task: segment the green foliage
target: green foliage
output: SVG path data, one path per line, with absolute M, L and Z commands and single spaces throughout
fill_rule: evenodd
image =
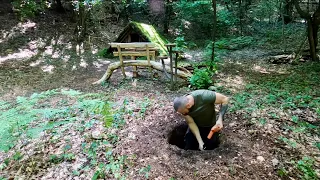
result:
M 277 172 L 280 177 L 285 177 L 289 174 L 288 173 L 285 168 L 281 167 L 283 168 L 280 168 Z
M 135 22 L 131 22 L 131 23 L 134 27 L 135 28 L 139 29 L 146 38 L 150 40 L 150 42 L 151 42 L 155 43 L 158 48 L 160 48 L 160 53 L 163 54 L 167 54 L 167 49 L 165 46 L 168 42 L 162 35 L 158 33 L 156 29 L 151 25 L 143 23 Z
M 98 100 L 96 95 L 84 95 L 80 92 L 72 90 L 63 90 L 59 92 L 56 90 L 50 90 L 45 92 L 32 94 L 30 97 L 17 97 L 16 102 L 15 103 L 5 102 L 1 102 L 1 104 L 5 105 L 0 108 L 0 150 L 7 151 L 14 146 L 15 142 L 22 134 L 26 134 L 28 138 L 35 138 L 39 136 L 42 131 L 49 130 L 61 125 L 76 121 L 77 112 L 83 112 L 84 115 L 97 114 L 101 116 L 107 127 L 113 122 L 113 118 L 109 102 L 99 98 Z M 50 101 L 52 97 L 64 99 L 72 98 L 75 102 L 71 105 L 63 103 L 57 103 L 54 107 Z M 28 124 L 32 122 L 36 122 L 30 128 Z
M 99 57 L 109 58 L 113 58 L 114 57 L 112 53 L 108 53 L 108 49 L 106 48 L 102 48 L 104 49 L 99 50 L 97 54 Z
M 17 161 L 21 159 L 22 159 L 23 155 L 18 151 L 13 155 L 12 159 L 13 157 L 13 160 Z
M 249 102 L 252 100 L 252 94 L 244 92 L 242 93 L 236 94 L 233 98 L 234 103 L 233 101 L 232 105 L 234 106 L 231 106 L 230 111 L 233 112 L 241 109 L 248 108 L 248 104 L 250 104 L 253 102 Z
M 182 35 L 179 36 L 175 38 L 175 43 L 178 49 L 181 50 L 187 48 L 187 44 L 184 38 L 184 36 L 180 36 Z
M 29 17 L 33 17 L 38 13 L 44 10 L 45 9 L 45 5 L 46 1 L 42 0 L 37 1 L 35 0 L 13 0 L 12 4 L 18 15 L 22 20 Z
M 224 49 L 235 50 L 244 48 L 253 44 L 255 40 L 254 39 L 253 37 L 249 36 L 239 36 L 241 37 L 231 38 L 222 38 L 218 41 L 215 43 L 215 47 L 216 47 L 220 49 Z
M 290 140 L 284 137 L 279 137 L 279 139 L 288 145 L 294 148 L 298 147 L 297 146 L 297 144 L 294 140 Z
M 148 179 L 149 173 L 151 169 L 151 166 L 149 165 L 146 167 L 142 168 L 139 170 L 139 174 L 144 174 L 145 178 Z
M 207 89 L 213 83 L 212 78 L 212 72 L 207 69 L 208 68 L 202 69 L 200 69 L 196 68 L 192 76 L 189 80 L 190 84 L 197 89 Z
M 99 179 L 105 179 L 107 175 L 108 175 L 109 178 L 112 174 L 115 179 L 126 179 L 125 173 L 123 173 L 121 172 L 127 168 L 125 166 L 127 162 L 127 157 L 125 156 L 119 156 L 115 157 L 112 155 L 112 151 L 107 151 L 106 155 L 106 159 L 108 159 L 108 164 L 102 163 L 99 164 L 99 168 L 98 169 L 94 174 L 92 178 L 94 180 L 101 178 Z
M 249 15 L 251 18 L 255 18 L 259 20 L 260 22 L 263 21 L 276 21 L 278 20 L 280 4 L 282 2 L 275 0 L 271 0 L 267 1 L 260 1 L 253 6 L 252 5 L 251 10 Z
M 288 126 L 287 129 L 291 130 L 295 133 L 305 133 L 309 131 L 311 132 L 312 131 L 317 131 L 318 129 L 318 127 L 307 122 L 302 120 L 302 121 L 296 116 L 292 116 L 292 121 L 296 123 L 296 125 L 294 126 Z
M 259 109 L 263 109 L 268 106 L 272 106 L 274 108 L 278 108 L 282 110 L 286 110 L 289 109 L 294 110 L 299 108 L 301 110 L 307 108 L 316 112 L 318 107 L 320 106 L 320 99 L 318 95 L 317 89 L 319 88 L 319 83 L 320 79 L 317 73 L 320 69 L 318 64 L 312 63 L 296 66 L 295 66 L 287 70 L 293 72 L 286 75 L 258 76 L 260 77 L 256 79 L 254 74 L 249 79 L 249 83 L 245 87 L 245 91 L 234 95 L 233 100 L 235 100 L 233 110 L 238 110 L 246 107 L 246 109 L 250 108 Z M 307 127 L 312 128 L 311 125 L 304 124 L 303 126 Z M 255 96 L 260 97 L 255 99 L 251 98 Z
M 197 42 L 201 44 L 203 39 L 210 39 L 212 35 L 213 23 L 213 19 L 212 6 L 211 1 L 193 1 L 181 0 L 173 3 L 173 10 L 176 14 L 173 24 L 176 28 L 180 30 L 179 36 L 184 36 L 189 38 L 192 37 L 191 41 L 192 40 L 197 40 Z M 218 37 L 227 35 L 227 33 L 231 33 L 231 30 L 237 20 L 233 13 L 229 11 L 226 7 L 219 4 L 217 4 L 217 29 Z
M 314 159 L 313 159 L 309 157 L 303 157 L 301 161 L 300 159 L 297 163 L 297 166 L 298 170 L 303 174 L 299 177 L 304 180 L 314 179 L 318 179 L 317 173 L 316 172 L 313 168 L 314 164 Z

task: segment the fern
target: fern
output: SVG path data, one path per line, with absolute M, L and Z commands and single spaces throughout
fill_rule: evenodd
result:
M 37 138 L 41 132 L 50 129 L 69 123 L 84 117 L 83 113 L 90 115 L 100 115 L 101 119 L 104 123 L 106 127 L 110 127 L 113 123 L 113 119 L 112 110 L 109 102 L 101 98 L 107 97 L 100 94 L 82 94 L 81 92 L 73 90 L 61 90 L 60 92 L 56 90 L 50 90 L 44 92 L 32 94 L 30 97 L 24 97 L 18 96 L 14 103 L 4 101 L 0 101 L 0 150 L 8 151 L 13 146 L 15 141 L 24 133 L 30 138 Z M 49 103 L 53 96 L 63 99 L 67 99 L 71 98 L 77 101 L 71 105 L 67 103 L 58 103 L 53 106 Z M 28 127 L 32 121 L 32 126 Z M 63 106 L 67 104 L 69 106 Z
M 69 90 L 61 90 L 61 92 L 63 95 L 67 95 L 73 97 L 75 97 L 82 94 L 82 93 L 76 90 L 71 90 L 73 89 Z

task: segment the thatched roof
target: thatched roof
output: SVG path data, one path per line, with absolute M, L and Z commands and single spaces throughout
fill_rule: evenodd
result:
M 145 42 L 151 42 L 155 44 L 160 50 L 160 53 L 164 55 L 165 54 L 167 54 L 167 50 L 165 46 L 168 42 L 167 40 L 160 35 L 152 25 L 136 22 L 131 21 L 127 26 L 126 26 L 115 41 L 116 42 L 126 42 L 127 36 L 132 33 L 136 33 L 140 35 Z

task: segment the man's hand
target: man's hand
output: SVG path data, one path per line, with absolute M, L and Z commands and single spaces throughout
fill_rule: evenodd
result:
M 199 150 L 202 151 L 204 150 L 204 144 L 205 143 L 201 142 L 199 144 Z
M 223 127 L 222 119 L 218 119 L 220 120 L 216 121 L 216 123 L 214 127 L 211 128 L 214 128 L 216 126 L 221 130 Z

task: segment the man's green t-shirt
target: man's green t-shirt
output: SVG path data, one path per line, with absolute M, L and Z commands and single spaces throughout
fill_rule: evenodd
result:
M 215 105 L 216 96 L 215 92 L 208 90 L 197 90 L 190 93 L 190 94 L 194 99 L 194 104 L 189 111 L 188 115 L 190 115 L 194 120 L 198 127 L 210 127 L 214 126 L 216 122 L 216 118 Z

